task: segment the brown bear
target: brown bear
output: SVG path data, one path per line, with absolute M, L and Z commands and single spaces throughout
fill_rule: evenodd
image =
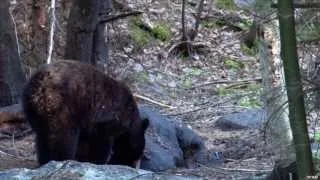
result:
M 118 157 L 113 158 L 116 165 L 119 164 L 129 165 L 133 167 L 143 154 L 145 143 L 145 139 L 144 135 L 149 123 L 148 119 L 141 120 L 137 105 L 131 92 L 127 86 L 107 76 L 92 66 L 75 61 L 62 60 L 48 65 L 44 65 L 36 72 L 32 76 L 25 87 L 23 93 L 23 107 L 26 118 L 36 134 L 36 144 L 38 161 L 41 166 L 51 160 L 73 160 L 84 161 L 99 164 L 108 163 L 112 155 L 112 148 L 115 154 L 125 157 L 129 154 L 128 159 L 118 159 Z M 127 151 L 116 152 L 118 148 L 113 148 L 114 142 L 118 146 L 124 147 Z M 120 142 L 124 139 L 129 141 Z

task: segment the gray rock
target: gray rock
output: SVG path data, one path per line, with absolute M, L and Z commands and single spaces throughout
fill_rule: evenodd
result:
M 18 113 L 22 112 L 22 108 L 21 104 L 13 104 L 13 105 L 2 107 L 0 108 L 0 112 L 5 112 Z
M 141 168 L 146 170 L 157 171 L 161 171 L 178 167 L 191 167 L 195 166 L 195 162 L 208 165 L 217 165 L 222 163 L 223 159 L 221 156 L 217 158 L 216 153 L 208 152 L 201 138 L 194 132 L 190 129 L 184 126 L 180 126 L 173 121 L 164 116 L 157 113 L 148 107 L 142 106 L 139 109 L 141 117 L 150 119 L 150 125 L 147 131 L 146 136 L 146 145 L 145 154 L 142 160 L 141 164 Z
M 141 64 L 135 63 L 133 69 L 137 72 L 142 72 L 144 69 L 142 65 Z
M 246 8 L 252 6 L 256 3 L 256 0 L 234 0 L 234 3 L 240 8 Z
M 246 111 L 237 113 L 229 114 L 221 117 L 217 120 L 215 125 L 223 130 L 236 130 L 250 128 L 259 128 L 263 123 L 266 119 L 266 112 L 262 109 L 251 109 Z
M 147 107 L 139 108 L 140 113 L 143 118 L 147 118 L 151 121 L 148 129 L 146 133 L 146 144 L 145 155 L 141 163 L 141 168 L 144 169 L 154 171 L 161 171 L 165 170 L 179 166 L 184 166 L 183 152 L 179 144 L 176 134 L 175 125 L 164 117 L 153 111 Z
M 195 180 L 200 178 L 190 176 L 183 176 L 155 173 L 148 171 L 137 169 L 129 168 L 131 167 L 112 165 L 96 165 L 88 163 L 81 163 L 74 161 L 66 161 L 62 162 L 52 161 L 38 169 L 32 170 L 23 168 L 19 169 L 13 169 L 5 171 L 0 172 L 0 179 L 7 180 L 61 180 L 65 179 L 72 180 L 131 180 L 147 180 L 154 179 L 161 180 L 159 179 L 174 180 Z

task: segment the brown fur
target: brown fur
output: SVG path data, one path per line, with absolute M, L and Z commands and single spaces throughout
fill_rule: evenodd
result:
M 103 74 L 92 66 L 74 61 L 59 61 L 55 63 L 41 67 L 31 78 L 24 90 L 23 99 L 23 103 L 25 115 L 36 135 L 36 139 L 38 160 L 41 165 L 46 163 L 51 160 L 63 160 L 70 159 L 95 163 L 102 164 L 109 160 L 114 139 L 117 139 L 121 135 L 126 134 L 138 137 L 132 143 L 137 144 L 141 144 L 137 157 L 142 154 L 145 143 L 144 132 L 148 125 L 148 121 L 143 121 L 140 119 L 138 109 L 131 92 L 128 87 Z M 130 147 L 128 147 L 128 153 L 130 153 Z

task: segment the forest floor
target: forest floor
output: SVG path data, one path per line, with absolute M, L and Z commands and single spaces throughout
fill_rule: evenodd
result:
M 152 37 L 145 43 L 139 45 L 139 30 L 135 30 L 131 25 L 134 20 L 130 19 L 121 20 L 109 25 L 110 49 L 110 59 L 106 67 L 106 72 L 116 78 L 126 81 L 136 94 L 162 104 L 160 105 L 150 101 L 137 98 L 139 102 L 148 104 L 159 110 L 161 114 L 166 115 L 191 128 L 203 138 L 208 149 L 213 151 L 222 152 L 226 160 L 221 166 L 211 167 L 200 165 L 195 168 L 189 169 L 185 168 L 170 170 L 171 173 L 195 175 L 207 179 L 234 179 L 263 174 L 272 169 L 273 162 L 270 150 L 263 138 L 263 132 L 259 129 L 251 129 L 234 131 L 223 131 L 213 125 L 220 116 L 259 107 L 262 103 L 260 101 L 260 87 L 259 80 L 260 74 L 259 63 L 255 56 L 249 56 L 242 51 L 239 38 L 242 32 L 235 32 L 223 26 L 217 26 L 213 20 L 200 23 L 199 33 L 194 41 L 201 44 L 203 48 L 192 51 L 193 57 L 189 58 L 174 52 L 167 54 L 178 42 L 181 38 L 180 28 L 181 8 L 181 2 L 156 0 L 151 3 L 128 3 L 130 8 L 141 10 L 145 13 L 141 16 L 143 22 L 152 26 L 159 24 L 170 26 L 170 40 L 162 42 Z M 35 161 L 34 136 L 30 135 L 22 138 L 1 139 L 0 144 L 0 170 L 20 167 L 33 168 L 37 166 Z M 189 5 L 187 9 L 186 27 L 193 27 L 194 21 L 192 14 L 196 8 Z M 244 16 L 241 12 L 237 11 L 232 13 Z M 210 14 L 208 10 L 203 14 Z

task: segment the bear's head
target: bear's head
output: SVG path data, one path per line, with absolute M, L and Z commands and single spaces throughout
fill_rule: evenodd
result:
M 140 160 L 143 155 L 145 146 L 145 133 L 149 125 L 149 120 L 147 119 L 142 119 L 137 122 L 133 123 L 133 124 L 130 130 L 122 134 L 117 138 L 115 139 L 113 147 L 113 153 L 111 158 L 109 162 L 109 164 L 117 164 L 126 165 L 132 167 L 139 168 L 140 166 Z

